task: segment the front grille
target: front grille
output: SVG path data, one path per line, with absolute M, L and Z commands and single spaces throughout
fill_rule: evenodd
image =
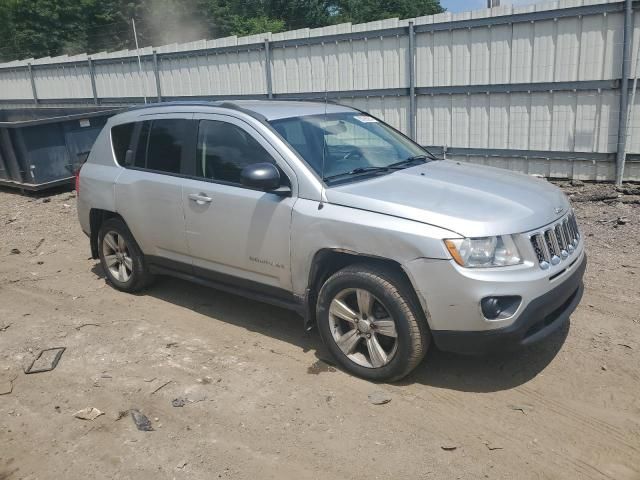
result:
M 571 212 L 556 223 L 530 235 L 530 241 L 538 261 L 539 265 L 542 269 L 546 269 L 553 265 L 557 265 L 562 261 L 570 257 L 575 251 L 580 239 L 580 234 L 574 212 Z

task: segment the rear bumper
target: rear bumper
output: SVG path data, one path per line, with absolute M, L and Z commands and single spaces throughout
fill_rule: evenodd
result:
M 536 343 L 544 339 L 562 327 L 580 302 L 583 292 L 583 284 L 582 279 L 587 263 L 585 254 L 580 264 L 565 281 L 543 295 L 531 300 L 514 323 L 506 327 L 497 329 L 481 331 L 470 331 L 432 330 L 433 339 L 437 347 L 441 350 L 464 354 L 483 354 L 498 351 L 513 350 Z

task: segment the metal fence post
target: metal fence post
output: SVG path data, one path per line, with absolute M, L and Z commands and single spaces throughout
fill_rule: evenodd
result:
M 620 85 L 620 102 L 617 149 L 616 156 L 616 185 L 621 185 L 623 178 L 626 153 L 627 129 L 628 92 L 629 88 L 629 78 L 631 63 L 632 26 L 633 18 L 633 11 L 632 6 L 633 0 L 625 0 L 624 34 L 623 47 L 623 54 L 622 77 Z
M 99 105 L 99 100 L 97 95 L 97 91 L 95 79 L 95 75 L 93 61 L 90 56 L 89 58 L 88 56 L 88 65 L 90 77 L 92 92 L 93 97 L 95 105 Z
M 265 71 L 266 79 L 267 95 L 269 99 L 273 98 L 272 78 L 271 63 L 271 56 L 270 43 L 268 39 L 264 39 L 265 59 Z
M 417 137 L 416 126 L 416 118 L 417 114 L 416 109 L 415 82 L 415 37 L 414 22 L 410 20 L 408 27 L 408 57 L 409 79 L 409 137 L 415 141 Z
M 155 81 L 157 93 L 157 98 L 158 102 L 162 102 L 161 82 L 160 79 L 158 62 L 157 55 L 157 51 L 153 50 L 152 54 L 153 64 L 153 68 L 155 77 Z
M 32 63 L 28 63 L 28 71 L 30 79 L 31 86 L 33 98 L 35 104 L 38 105 L 39 101 L 38 99 L 35 81 L 33 73 Z

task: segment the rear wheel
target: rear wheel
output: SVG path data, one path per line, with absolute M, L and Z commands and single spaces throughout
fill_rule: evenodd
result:
M 344 268 L 329 278 L 320 291 L 317 308 L 318 328 L 325 344 L 343 368 L 356 375 L 371 380 L 391 381 L 400 379 L 416 367 L 425 355 L 429 341 L 429 332 L 422 311 L 408 282 L 400 275 L 388 268 L 355 265 Z
M 143 255 L 135 240 L 122 220 L 118 218 L 110 218 L 103 223 L 98 234 L 98 243 L 99 255 L 102 267 L 110 283 L 117 289 L 128 292 L 138 291 L 149 285 L 153 278 L 149 272 Z

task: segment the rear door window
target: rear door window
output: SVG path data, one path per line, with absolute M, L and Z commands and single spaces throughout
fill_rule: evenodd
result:
M 184 119 L 164 119 L 160 120 L 153 120 L 151 123 L 146 149 L 146 161 L 145 168 L 151 170 L 176 174 L 181 172 L 181 164 L 183 152 L 187 145 L 189 136 L 189 129 L 191 122 Z M 144 142 L 144 136 L 141 135 L 140 142 Z M 138 149 L 139 151 L 141 146 L 139 143 Z M 136 165 L 138 159 L 136 155 Z

